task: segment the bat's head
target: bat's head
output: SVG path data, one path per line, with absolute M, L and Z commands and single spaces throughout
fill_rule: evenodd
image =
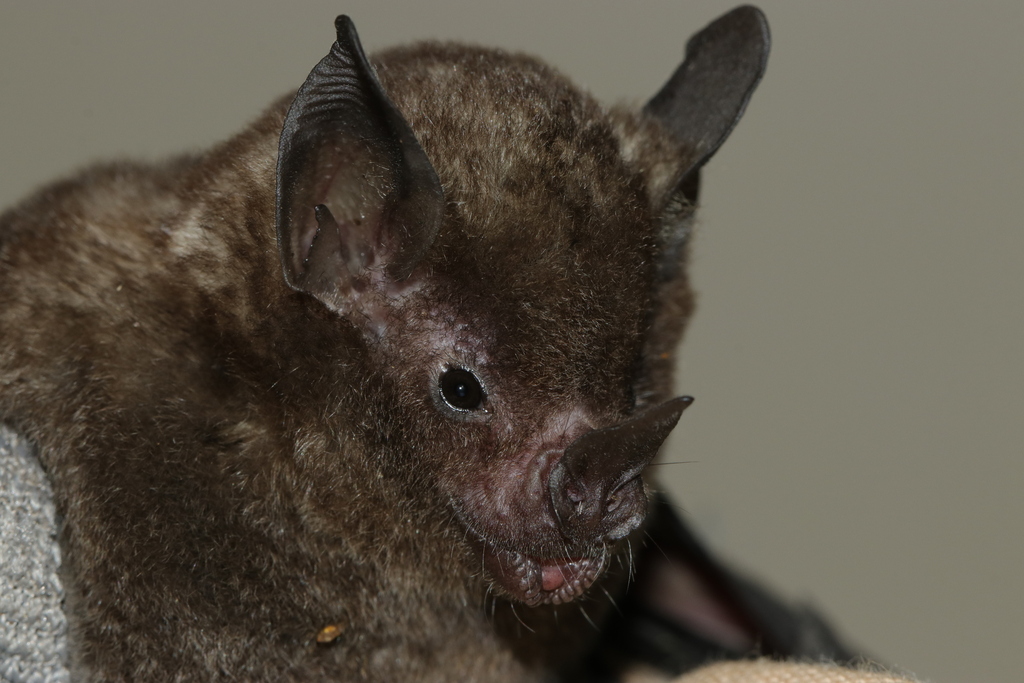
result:
M 385 53 L 372 68 L 347 17 L 337 19 L 338 40 L 296 95 L 283 128 L 278 166 L 277 214 L 280 251 L 286 282 L 338 314 L 338 324 L 354 327 L 372 369 L 373 396 L 386 396 L 361 422 L 385 473 L 435 493 L 462 530 L 469 553 L 501 592 L 529 604 L 566 602 L 582 593 L 603 569 L 612 547 L 639 526 L 648 507 L 642 474 L 691 399 L 669 397 L 671 355 L 689 308 L 689 291 L 682 265 L 700 168 L 732 130 L 763 70 L 769 41 L 761 12 L 749 7 L 732 11 L 690 40 L 685 62 L 642 111 L 606 110 L 543 64 L 524 57 L 467 47 L 431 44 Z

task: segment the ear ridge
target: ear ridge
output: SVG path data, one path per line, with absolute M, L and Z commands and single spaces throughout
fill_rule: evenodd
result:
M 343 305 L 352 283 L 364 277 L 370 267 L 379 271 L 386 283 L 407 279 L 433 242 L 442 216 L 444 201 L 439 179 L 407 122 L 385 93 L 363 51 L 352 21 L 344 14 L 336 19 L 337 39 L 330 51 L 314 68 L 297 93 L 286 116 L 279 145 L 277 185 L 277 235 L 285 280 L 292 288 L 312 294 L 336 311 Z
M 742 116 L 753 92 L 764 74 L 770 48 L 770 34 L 766 18 L 758 8 L 748 5 L 735 8 L 712 22 L 688 41 L 684 60 L 665 85 L 645 106 L 645 112 L 661 120 L 678 139 L 691 145 L 695 153 L 694 159 L 681 178 L 699 169 L 717 150 L 732 131 Z

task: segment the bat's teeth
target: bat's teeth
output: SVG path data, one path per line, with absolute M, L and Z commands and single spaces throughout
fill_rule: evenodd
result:
M 588 557 L 567 562 L 562 565 L 563 573 L 566 580 L 558 589 L 546 595 L 545 601 L 554 604 L 569 602 L 580 597 L 594 584 L 604 565 L 604 557 Z
M 560 560 L 538 560 L 517 551 L 494 549 L 498 568 L 508 587 L 519 600 L 531 606 L 542 604 L 551 604 L 558 605 L 570 602 L 583 595 L 595 581 L 604 565 L 605 556 L 593 557 L 564 558 Z M 547 570 L 550 575 L 552 569 L 559 569 L 562 581 L 551 581 L 558 586 L 550 590 L 545 590 L 543 578 Z

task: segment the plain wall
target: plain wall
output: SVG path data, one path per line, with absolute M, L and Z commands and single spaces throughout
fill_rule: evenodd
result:
M 671 440 L 664 467 L 663 480 L 717 551 L 794 599 L 809 600 L 829 613 L 847 636 L 881 658 L 941 683 L 1020 681 L 1024 619 L 1024 419 L 1024 229 L 1024 4 L 1014 0 L 962 3 L 856 2 L 764 1 L 775 43 L 767 74 L 737 131 L 708 166 L 691 273 L 700 294 L 698 314 L 684 343 L 678 387 L 698 398 Z M 352 15 L 368 50 L 418 38 L 452 38 L 538 53 L 606 100 L 646 100 L 678 65 L 686 38 L 732 5 L 727 2 L 484 2 L 210 3 L 191 0 L 173 3 L 4 3 L 0 11 L 0 205 L 7 206 L 37 185 L 94 159 L 124 156 L 151 158 L 206 146 L 238 130 L 275 97 L 298 86 L 333 41 L 333 17 L 342 12 Z

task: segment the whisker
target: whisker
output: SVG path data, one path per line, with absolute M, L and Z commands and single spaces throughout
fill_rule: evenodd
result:
M 487 617 L 488 607 L 488 600 L 491 590 L 490 585 L 487 585 L 481 597 L 480 608 L 482 613 Z
M 630 540 L 627 537 L 626 542 L 627 543 L 628 573 L 627 586 L 633 583 L 634 579 L 634 558 Z
M 668 555 L 665 551 L 657 542 L 654 538 L 649 532 L 645 530 L 644 533 L 654 547 L 664 556 L 666 560 L 670 559 Z
M 593 627 L 595 631 L 600 631 L 596 625 L 589 616 L 584 609 L 582 605 L 577 605 L 580 611 L 588 623 Z
M 534 629 L 531 628 L 521 619 L 516 611 L 514 603 L 509 603 L 511 608 L 514 615 L 518 621 L 520 625 L 531 633 L 535 633 Z
M 603 586 L 599 586 L 602 591 L 607 597 L 613 608 L 620 616 L 624 616 L 622 612 L 618 606 L 616 602 L 608 590 Z
M 684 516 L 688 514 L 687 510 L 681 505 L 675 503 L 670 499 L 668 497 L 664 497 L 664 502 L 671 508 L 679 513 Z M 652 488 L 653 492 L 659 493 L 661 492 Z
M 616 553 L 615 559 L 618 563 L 620 569 L 625 568 L 624 554 L 620 553 Z

